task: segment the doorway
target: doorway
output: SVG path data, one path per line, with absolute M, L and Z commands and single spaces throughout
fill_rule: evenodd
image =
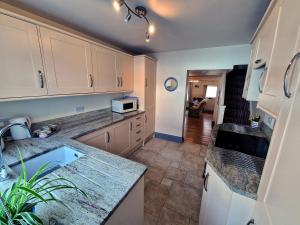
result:
M 183 124 L 183 136 L 185 141 L 194 143 L 199 144 L 208 145 L 210 140 L 212 129 L 215 123 L 217 123 L 220 116 L 220 109 L 222 108 L 224 101 L 225 83 L 227 70 L 188 70 L 187 75 L 186 95 L 185 110 Z

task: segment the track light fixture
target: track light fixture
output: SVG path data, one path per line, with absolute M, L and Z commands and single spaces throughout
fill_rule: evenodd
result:
M 128 12 L 124 20 L 126 23 L 129 22 L 132 16 L 129 10 L 128 11 Z
M 129 22 L 132 16 L 133 15 L 134 15 L 139 18 L 145 20 L 147 24 L 146 36 L 145 40 L 146 42 L 150 42 L 150 35 L 153 35 L 155 32 L 155 26 L 149 22 L 148 18 L 146 17 L 147 13 L 146 7 L 138 6 L 134 9 L 136 10 L 132 10 L 125 1 L 126 0 L 114 0 L 113 3 L 113 7 L 114 7 L 116 11 L 120 11 L 120 10 L 123 5 L 127 8 L 128 12 L 124 20 L 126 23 Z

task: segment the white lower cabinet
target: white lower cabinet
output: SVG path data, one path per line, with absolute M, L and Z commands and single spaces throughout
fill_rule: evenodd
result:
M 137 147 L 142 145 L 144 140 L 144 113 L 134 117 L 117 123 L 106 128 L 96 131 L 92 132 L 81 137 L 77 138 L 78 141 L 88 145 L 94 147 L 110 152 L 117 155 L 125 156 Z
M 232 192 L 229 188 L 219 176 L 214 171 L 208 164 L 206 168 L 203 194 L 201 204 L 200 214 L 199 221 L 199 225 L 240 225 L 247 224 L 251 217 L 255 201 L 252 199 L 243 196 L 236 193 Z
M 142 177 L 117 208 L 105 224 L 106 225 L 143 225 L 144 223 L 144 177 Z

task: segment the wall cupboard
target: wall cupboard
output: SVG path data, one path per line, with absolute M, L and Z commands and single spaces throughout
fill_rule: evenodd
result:
M 125 120 L 103 129 L 88 134 L 78 138 L 77 140 L 88 145 L 104 150 L 117 155 L 125 156 L 138 147 L 142 145 L 145 138 L 144 124 L 145 118 L 145 114 L 141 114 L 130 119 Z
M 44 70 L 40 48 L 39 42 L 38 29 L 36 25 L 19 20 L 2 14 L 0 14 L 0 66 L 1 70 L 0 75 L 0 98 L 12 98 L 47 95 L 47 87 L 44 81 Z
M 91 93 L 94 91 L 92 77 L 92 70 L 91 51 L 90 44 L 87 42 L 62 33 L 41 27 L 40 29 L 43 53 L 44 53 L 45 69 L 48 93 L 50 95 L 68 94 L 85 93 Z
M 47 26 L 40 25 L 41 23 L 34 24 L 31 19 L 29 23 L 22 16 L 22 20 L 0 12 L 0 57 L 1 69 L 0 100 L 19 98 L 36 97 L 56 95 L 90 94 L 94 93 L 111 92 L 129 92 L 133 91 L 133 56 L 104 46 L 88 40 L 54 28 L 52 29 Z

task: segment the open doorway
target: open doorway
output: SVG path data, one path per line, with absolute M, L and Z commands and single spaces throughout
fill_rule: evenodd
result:
M 187 74 L 186 96 L 184 120 L 183 136 L 185 141 L 199 144 L 208 145 L 210 138 L 212 130 L 213 125 L 219 121 L 223 119 L 224 111 L 223 105 L 224 101 L 225 86 L 227 70 L 189 70 Z

